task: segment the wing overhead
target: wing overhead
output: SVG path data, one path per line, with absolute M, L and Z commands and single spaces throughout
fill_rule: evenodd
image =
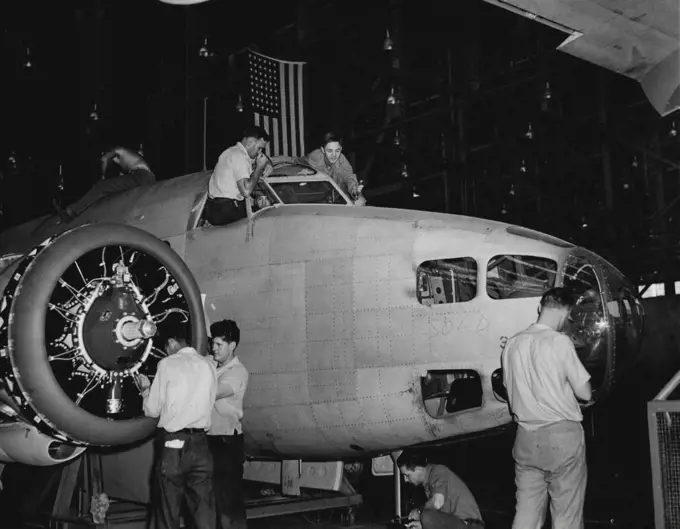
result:
M 650 102 L 661 115 L 666 115 L 680 108 L 680 9 L 678 0 L 484 0 L 490 3 L 564 31 L 570 35 L 557 48 L 569 54 L 639 81 Z

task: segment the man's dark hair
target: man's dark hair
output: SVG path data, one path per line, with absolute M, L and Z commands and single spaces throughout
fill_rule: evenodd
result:
M 339 135 L 334 132 L 330 131 L 324 134 L 322 138 L 322 146 L 324 147 L 329 143 L 334 142 L 338 142 L 342 147 L 343 145 L 343 138 Z
M 413 470 L 417 467 L 427 467 L 428 463 L 427 457 L 423 453 L 419 451 L 412 451 L 406 450 L 397 458 L 397 467 L 404 467 L 409 470 Z
M 210 325 L 210 334 L 213 339 L 219 337 L 223 338 L 227 343 L 235 342 L 237 347 L 240 341 L 240 330 L 236 323 L 232 320 L 221 320 Z
M 171 339 L 174 339 L 185 346 L 190 343 L 190 329 L 186 328 L 181 325 L 177 325 L 165 335 L 164 345 Z
M 541 299 L 540 304 L 541 309 L 545 308 L 554 309 L 572 309 L 576 303 L 576 294 L 571 288 L 565 287 L 556 287 L 551 289 L 550 289 L 544 293 Z
M 269 143 L 270 138 L 268 133 L 263 127 L 259 126 L 249 126 L 244 129 L 243 134 L 243 138 L 254 138 L 259 140 L 261 139 Z

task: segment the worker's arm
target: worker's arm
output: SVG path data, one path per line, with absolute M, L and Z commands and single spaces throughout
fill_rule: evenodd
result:
M 256 161 L 256 168 L 248 178 L 237 178 L 237 184 L 240 194 L 244 197 L 249 197 L 256 187 L 259 180 L 263 174 L 269 162 L 266 156 L 261 152 Z
M 235 391 L 231 384 L 231 382 L 228 377 L 223 376 L 218 379 L 217 389 L 216 400 L 218 400 L 230 397 L 234 395 Z
M 444 495 L 441 493 L 435 492 L 429 500 L 424 504 L 424 509 L 432 509 L 439 510 L 443 507 L 445 500 Z
M 577 355 L 574 345 L 570 338 L 563 334 L 558 345 L 561 349 L 560 353 L 566 373 L 567 379 L 576 397 L 586 402 L 590 401 L 592 397 L 592 393 L 590 380 L 591 376 L 585 368 Z
M 166 376 L 165 371 L 166 371 L 165 362 L 161 361 L 158 365 L 157 372 L 153 382 L 147 393 L 145 390 L 143 396 L 143 405 L 145 416 L 155 418 L 159 417 L 163 406 L 165 380 Z
M 572 386 L 572 388 L 576 396 L 583 401 L 588 402 L 592 399 L 592 390 L 590 381 L 586 381 L 585 383 L 580 386 L 576 387 Z
M 106 172 L 111 161 L 118 155 L 116 147 L 106 153 L 101 157 L 101 176 L 100 174 L 101 179 L 105 179 Z
M 242 397 L 246 387 L 248 376 L 246 370 L 234 369 L 223 373 L 218 379 L 215 408 L 220 413 L 225 414 L 234 412 L 233 404 L 234 400 L 229 400 L 233 397 L 238 394 Z

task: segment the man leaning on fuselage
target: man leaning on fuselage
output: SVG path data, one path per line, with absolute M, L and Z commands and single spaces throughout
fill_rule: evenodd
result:
M 305 157 L 305 161 L 318 171 L 326 174 L 332 178 L 340 188 L 350 196 L 355 205 L 365 205 L 366 201 L 362 194 L 363 185 L 359 183 L 357 177 L 351 164 L 342 152 L 343 148 L 343 139 L 339 136 L 332 132 L 326 132 L 322 138 L 321 147 L 311 152 Z
M 269 140 L 269 135 L 262 127 L 254 126 L 245 129 L 242 140 L 221 153 L 208 185 L 208 196 L 205 208 L 204 218 L 212 225 L 224 225 L 247 217 L 247 213 L 245 200 L 252 195 L 261 176 L 267 176 L 272 169 L 269 159 L 263 151 Z

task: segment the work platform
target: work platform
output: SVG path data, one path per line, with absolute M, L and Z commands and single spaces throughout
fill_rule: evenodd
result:
M 308 525 L 312 524 L 319 529 L 326 527 L 352 527 L 356 529 L 385 527 L 387 525 L 365 524 L 356 522 L 352 511 L 361 503 L 361 495 L 348 496 L 319 492 L 310 492 L 302 494 L 299 498 L 284 497 L 280 495 L 247 500 L 246 510 L 249 527 L 271 528 L 276 527 L 293 527 L 300 524 Z M 114 498 L 106 515 L 105 523 L 95 524 L 90 516 L 76 511 L 65 517 L 57 517 L 49 519 L 49 528 L 54 529 L 81 529 L 95 526 L 99 528 L 106 527 L 120 529 L 146 529 L 148 509 L 146 505 L 117 501 Z M 322 514 L 317 517 L 313 514 L 332 509 L 334 513 L 339 508 L 341 521 L 334 524 L 326 520 L 331 517 Z M 295 518 L 291 517 L 290 513 L 311 513 L 313 516 Z M 344 514 L 351 512 L 351 516 Z
M 60 470 L 49 512 L 42 513 L 42 517 L 52 529 L 73 529 L 86 526 L 111 527 L 118 529 L 144 529 L 147 523 L 149 494 L 148 481 L 151 459 L 148 455 L 150 444 L 125 453 L 109 456 L 90 451 L 63 466 Z M 299 513 L 312 513 L 331 510 L 338 513 L 345 526 L 354 526 L 357 507 L 362 503 L 362 496 L 355 491 L 344 475 L 342 462 L 311 463 L 298 461 L 282 462 L 248 462 L 244 475 L 252 480 L 243 480 L 247 520 L 255 520 Z M 113 472 L 124 462 L 125 473 Z M 271 519 L 263 527 L 272 527 Z M 327 518 L 320 516 L 318 520 Z

